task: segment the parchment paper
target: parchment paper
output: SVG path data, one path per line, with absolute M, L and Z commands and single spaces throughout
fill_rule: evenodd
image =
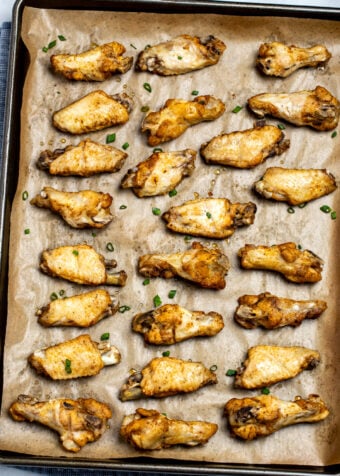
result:
M 336 22 L 293 18 L 245 17 L 199 14 L 186 15 L 45 10 L 26 7 L 23 17 L 22 37 L 31 59 L 23 94 L 21 117 L 21 152 L 18 188 L 13 206 L 10 244 L 9 305 L 4 366 L 4 387 L 0 428 L 0 449 L 38 455 L 74 458 L 108 458 L 135 457 L 145 453 L 135 451 L 118 437 L 123 414 L 133 413 L 136 407 L 155 408 L 172 418 L 203 419 L 218 423 L 219 431 L 205 447 L 172 449 L 146 454 L 155 458 L 253 464 L 327 465 L 340 462 L 339 409 L 340 404 L 339 351 L 339 329 L 336 312 L 338 301 L 339 221 L 320 211 L 320 205 L 327 204 L 337 211 L 338 192 L 287 214 L 287 204 L 270 202 L 255 196 L 250 188 L 269 166 L 304 167 L 326 167 L 339 178 L 339 137 L 332 138 L 330 132 L 319 133 L 307 128 L 287 125 L 285 133 L 292 143 L 288 151 L 251 170 L 240 170 L 205 165 L 198 156 L 194 174 L 177 187 L 178 196 L 137 199 L 130 190 L 120 190 L 120 182 L 127 169 L 148 157 L 152 151 L 139 129 L 144 114 L 139 110 L 146 105 L 157 111 L 169 97 L 191 99 L 193 90 L 219 97 L 226 103 L 226 112 L 219 120 L 194 126 L 176 140 L 162 145 L 164 150 L 198 149 L 201 144 L 218 134 L 252 127 L 255 117 L 244 107 L 237 115 L 231 112 L 236 105 L 244 106 L 248 98 L 261 92 L 290 92 L 322 85 L 340 97 L 340 24 Z M 223 414 L 224 405 L 230 398 L 256 395 L 260 392 L 233 389 L 233 379 L 225 376 L 227 369 L 238 367 L 244 359 L 248 348 L 255 344 L 300 345 L 320 350 L 322 361 L 316 369 L 272 387 L 271 393 L 285 399 L 317 393 L 328 403 L 331 412 L 328 419 L 316 425 L 295 425 L 270 436 L 249 443 L 230 438 Z M 242 202 L 254 201 L 258 208 L 254 225 L 237 230 L 230 239 L 217 243 L 230 259 L 232 265 L 223 291 L 204 290 L 179 280 L 155 279 L 146 287 L 137 271 L 138 256 L 150 252 L 172 252 L 189 248 L 182 235 L 168 233 L 161 218 L 152 214 L 152 206 L 163 211 L 198 195 L 205 197 L 210 191 L 214 196 Z M 118 267 L 129 273 L 126 288 L 110 288 L 119 298 L 120 304 L 130 306 L 131 310 L 102 321 L 88 331 L 75 328 L 43 328 L 36 322 L 35 309 L 48 303 L 51 293 L 63 290 L 70 296 L 88 289 L 43 275 L 38 269 L 40 254 L 44 249 L 87 242 L 106 257 L 118 259 Z M 83 179 L 51 177 L 36 168 L 36 161 L 41 151 L 76 144 L 86 136 L 76 137 L 59 132 L 52 127 L 51 118 L 53 112 L 97 88 L 111 94 L 124 91 L 134 96 L 135 106 L 127 125 L 86 135 L 105 144 L 106 134 L 116 132 L 115 146 L 119 148 L 127 141 L 129 156 L 120 172 Z M 210 33 L 223 40 L 228 46 L 218 65 L 178 77 L 166 78 L 130 71 L 101 83 L 71 82 L 53 74 L 49 67 L 49 55 L 60 52 L 82 52 L 90 46 L 116 40 L 126 45 L 128 55 L 136 56 L 147 44 L 154 44 L 184 33 L 205 37 Z M 99 441 L 89 444 L 76 455 L 64 451 L 55 432 L 36 424 L 13 422 L 8 414 L 9 406 L 21 392 L 42 399 L 61 397 L 93 397 L 108 403 L 114 412 L 110 427 Z M 171 356 L 201 361 L 208 367 L 217 364 L 218 383 L 188 395 L 121 403 L 117 394 L 132 368 L 141 368 L 165 350 L 170 350 Z M 27 364 L 27 356 L 34 350 L 66 340 L 87 332 L 97 341 L 103 332 L 110 332 L 111 342 L 122 352 L 122 362 L 117 366 L 105 368 L 98 376 L 66 382 L 54 382 L 37 375 Z M 190 309 L 219 312 L 224 316 L 225 328 L 217 337 L 190 340 L 174 346 L 158 347 L 144 345 L 142 337 L 133 333 L 130 327 L 133 314 L 153 309 L 153 298 L 158 293 L 163 303 L 174 302 Z M 241 329 L 232 319 L 239 295 L 265 292 L 297 299 L 319 298 L 327 301 L 328 309 L 320 319 L 303 323 L 300 327 L 270 331 Z M 50 211 L 35 208 L 21 198 L 26 189 L 31 200 L 46 185 L 69 191 L 92 189 L 110 193 L 114 198 L 114 220 L 107 228 L 92 236 L 92 230 L 73 230 Z M 316 253 L 325 260 L 322 282 L 312 285 L 291 284 L 273 273 L 240 270 L 236 251 L 246 243 L 271 245 L 292 241 Z M 284 80 L 263 77 L 255 70 L 254 62 L 260 43 L 271 40 L 306 46 L 318 43 L 326 44 L 333 56 L 326 69 L 303 69 Z M 41 48 L 59 36 L 67 38 L 45 54 Z M 178 291 L 173 301 L 166 297 L 172 288 Z M 106 250 L 107 242 L 114 243 L 114 253 Z M 142 87 L 148 81 L 152 88 L 151 94 Z M 268 123 L 279 124 L 279 120 L 269 119 Z

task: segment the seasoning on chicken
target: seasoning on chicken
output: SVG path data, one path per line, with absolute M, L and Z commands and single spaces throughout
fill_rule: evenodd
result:
M 120 430 L 120 434 L 124 440 L 135 448 L 142 450 L 159 450 L 176 445 L 194 446 L 206 444 L 211 437 L 215 434 L 218 429 L 218 424 L 202 421 L 187 421 L 171 419 L 158 411 L 141 408 L 137 408 L 135 414 L 126 415 L 123 419 Z
M 59 277 L 75 283 L 96 286 L 104 284 L 109 285 L 124 286 L 126 282 L 127 276 L 124 270 L 114 273 L 107 273 L 108 270 L 117 266 L 116 260 L 105 260 L 103 256 L 97 253 L 91 246 L 84 244 L 70 246 L 64 246 L 53 249 L 43 251 L 40 263 L 40 270 L 53 277 Z
M 293 378 L 299 374 L 304 370 L 310 370 L 315 368 L 320 362 L 320 355 L 318 351 L 299 346 L 281 346 L 260 345 L 249 348 L 247 358 L 237 370 L 234 383 L 235 388 L 254 389 L 258 389 L 272 385 L 278 382 Z
M 80 81 L 104 81 L 116 73 L 125 73 L 132 67 L 133 57 L 123 57 L 126 50 L 122 44 L 115 42 L 110 42 L 90 49 L 78 54 L 62 54 L 52 55 L 50 59 L 52 69 L 55 73 L 59 73 L 68 79 Z
M 136 371 L 130 375 L 127 381 L 122 387 L 120 391 L 119 397 L 121 401 L 127 401 L 147 397 L 153 397 L 160 398 L 185 393 L 193 392 L 208 384 L 217 384 L 217 379 L 216 374 L 207 368 L 200 362 L 187 361 L 171 357 L 162 357 L 152 359 L 150 363 L 140 371 Z
M 195 167 L 196 151 L 190 149 L 186 149 L 181 151 L 165 152 L 161 151 L 153 153 L 150 157 L 133 168 L 128 170 L 121 183 L 122 188 L 132 188 L 133 192 L 140 198 L 159 195 L 163 195 L 172 191 L 182 181 L 184 177 L 190 176 L 193 172 Z
M 219 314 L 215 312 L 190 311 L 176 304 L 166 304 L 157 308 L 144 313 L 140 313 L 134 316 L 132 323 L 132 329 L 137 332 L 143 335 L 145 342 L 158 345 L 170 345 L 198 336 L 213 336 L 220 332 L 224 326 L 223 317 Z
M 284 138 L 284 134 L 278 127 L 270 125 L 258 125 L 253 128 L 241 131 L 237 131 L 226 134 L 222 134 L 211 139 L 209 142 L 202 144 L 200 152 L 206 163 L 222 165 L 240 168 L 251 168 L 260 164 L 269 157 L 280 155 L 290 147 L 290 140 Z
M 306 90 L 290 93 L 264 93 L 251 97 L 248 101 L 248 106 L 257 116 L 262 117 L 266 115 L 270 115 L 287 121 L 298 126 L 309 126 L 319 131 L 327 131 L 336 128 L 339 120 L 340 106 L 339 102 L 328 90 L 321 86 L 317 86 L 314 90 Z
M 67 398 L 51 399 L 46 401 L 39 401 L 35 398 L 27 395 L 19 395 L 16 401 L 10 407 L 9 412 L 13 419 L 20 422 L 26 421 L 39 423 L 48 427 L 59 433 L 61 442 L 64 449 L 68 451 L 77 452 L 88 443 L 96 441 L 102 436 L 108 427 L 108 421 L 112 416 L 112 412 L 108 405 L 91 398 L 86 399 L 80 398 L 76 400 L 72 400 Z
M 84 334 L 70 340 L 48 347 L 38 350 L 31 354 L 28 358 L 29 363 L 37 372 L 54 380 L 62 380 L 93 376 L 98 374 L 104 366 L 114 365 L 120 362 L 121 358 L 120 352 L 115 346 L 111 346 L 108 341 L 103 341 L 99 343 L 92 341 L 90 335 Z
M 204 246 L 200 243 L 194 242 L 190 250 L 169 254 L 148 254 L 140 257 L 138 263 L 138 270 L 140 274 L 146 277 L 161 277 L 167 279 L 179 276 L 187 280 L 194 282 L 204 288 L 219 289 L 224 289 L 226 284 L 224 276 L 227 274 L 230 266 L 228 258 L 216 247 L 209 248 Z
M 184 74 L 191 71 L 198 70 L 217 63 L 226 48 L 225 44 L 220 40 L 211 35 L 202 40 L 199 37 L 187 35 L 180 35 L 171 40 L 152 46 L 148 47 L 138 55 L 136 66 L 136 71 L 146 71 L 164 76 Z
M 246 269 L 254 269 L 275 271 L 282 274 L 288 280 L 297 283 L 313 283 L 321 280 L 322 276 L 323 260 L 317 256 L 312 252 L 308 250 L 302 250 L 297 247 L 295 243 L 289 242 L 283 244 L 268 246 L 257 246 L 247 244 L 237 252 L 241 260 L 241 266 Z
M 206 121 L 211 121 L 216 119 L 222 115 L 225 110 L 225 104 L 219 99 L 209 95 L 205 96 L 197 96 L 193 101 L 187 101 L 180 99 L 168 99 L 163 107 L 157 112 L 150 112 L 146 115 L 142 124 L 141 131 L 148 133 L 148 144 L 151 146 L 156 146 L 164 142 L 169 141 L 178 137 L 186 131 L 191 126 Z
M 305 399 L 299 396 L 295 397 L 294 401 L 285 401 L 280 399 L 273 395 L 261 395 L 261 396 L 241 398 L 233 398 L 226 403 L 224 414 L 226 416 L 231 435 L 246 440 L 252 440 L 258 437 L 267 436 L 287 426 L 299 423 L 312 423 L 322 421 L 329 415 L 329 411 L 323 400 L 317 395 L 310 395 Z
M 325 66 L 331 57 L 331 54 L 324 45 L 316 45 L 308 48 L 298 47 L 293 45 L 288 46 L 281 42 L 274 41 L 269 43 L 264 43 L 260 45 L 256 64 L 260 71 L 266 75 L 284 78 L 287 77 L 297 70 L 304 67 L 321 67 Z
M 129 113 L 132 108 L 132 100 L 126 93 L 116 94 L 111 96 L 100 90 L 92 92 L 61 109 L 53 114 L 53 126 L 60 130 L 72 134 L 81 134 L 101 130 L 110 127 L 125 124 L 129 119 Z

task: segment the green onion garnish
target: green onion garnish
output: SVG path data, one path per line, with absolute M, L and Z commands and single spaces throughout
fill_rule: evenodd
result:
M 110 242 L 108 242 L 106 246 L 106 249 L 111 252 L 115 251 L 114 250 L 114 247 L 112 243 Z
M 132 308 L 126 305 L 122 305 L 124 306 L 120 306 L 118 310 L 120 313 L 124 313 Z
M 30 229 L 28 228 L 24 230 L 24 234 L 26 235 L 30 234 Z
M 26 201 L 28 199 L 29 195 L 27 191 L 25 190 L 22 194 L 22 200 Z
M 144 113 L 148 112 L 150 108 L 148 107 L 150 106 L 142 106 L 141 108 L 141 112 L 145 112 Z
M 58 299 L 58 295 L 54 292 L 50 295 L 50 300 L 53 301 L 57 299 Z
M 212 219 L 212 214 L 210 212 L 206 212 L 206 217 L 210 219 L 211 217 Z
M 125 151 L 129 146 L 129 143 L 127 142 L 125 142 L 122 146 L 122 147 Z
M 106 143 L 108 144 L 114 142 L 116 139 L 116 135 L 117 134 L 113 133 L 106 136 Z
M 336 219 L 336 211 L 333 210 L 331 213 L 331 219 L 334 220 Z
M 237 372 L 237 371 L 232 369 L 228 369 L 226 373 L 226 376 L 235 376 Z
M 177 290 L 170 290 L 168 294 L 168 297 L 171 299 L 173 299 L 175 296 L 177 292 Z
M 61 289 L 59 292 L 59 295 L 62 296 L 65 294 L 65 290 Z
M 157 216 L 161 214 L 161 210 L 159 208 L 153 207 L 152 209 L 152 213 Z
M 165 357 L 171 356 L 170 355 L 170 351 L 168 350 L 163 352 L 162 351 L 162 356 Z
M 331 134 L 331 138 L 335 138 L 337 135 L 337 131 L 335 131 Z
M 168 195 L 170 196 L 168 197 L 172 197 L 177 195 L 177 191 L 178 190 L 174 189 L 170 191 Z
M 299 208 L 303 208 L 308 204 L 305 202 L 298 205 Z
M 185 239 L 183 240 L 187 242 L 192 240 L 194 238 L 191 236 L 187 235 L 183 238 Z
M 92 237 L 96 237 L 97 235 L 97 233 L 95 232 L 93 232 L 91 233 Z
M 328 206 L 328 205 L 324 205 L 320 207 L 320 210 L 325 213 L 330 213 L 331 211 L 331 207 Z
M 270 393 L 270 391 L 268 387 L 265 387 L 261 389 L 261 393 L 265 395 L 271 394 Z
M 79 254 L 78 250 L 73 250 L 72 253 L 76 256 L 80 255 Z
M 146 278 L 143 282 L 142 284 L 144 285 L 144 286 L 149 284 L 150 282 L 150 278 Z
M 58 35 L 58 39 L 61 41 L 66 41 L 66 38 L 62 35 Z
M 157 307 L 161 305 L 162 303 L 161 299 L 159 295 L 155 295 L 153 299 L 154 307 Z
M 148 83 L 144 83 L 143 85 L 144 89 L 150 93 L 152 92 L 152 89 L 150 84 Z
M 121 209 L 122 210 L 127 208 L 127 205 L 123 204 L 121 205 L 120 205 L 119 209 Z
M 104 333 L 103 333 L 100 338 L 101 341 L 108 340 L 109 340 L 110 336 L 110 333 L 108 332 Z
M 210 367 L 210 371 L 215 372 L 217 369 L 218 368 L 216 364 L 215 364 Z
M 158 147 L 159 148 L 154 148 L 153 151 L 153 153 L 163 152 L 163 149 Z
M 280 130 L 284 130 L 286 128 L 284 124 L 278 124 L 277 126 Z
M 293 207 L 288 207 L 287 210 L 288 213 L 293 214 L 295 213 L 295 211 Z
M 137 49 L 136 46 L 131 43 L 130 42 L 130 46 L 135 49 Z
M 199 91 L 198 90 L 194 90 L 190 93 L 195 96 L 199 94 Z
M 71 364 L 71 360 L 67 359 L 65 359 L 65 370 L 67 374 L 68 372 L 68 374 L 72 373 Z
M 181 56 L 176 57 L 179 59 L 177 60 L 182 60 L 184 58 Z
M 42 49 L 42 50 L 45 54 L 48 50 L 48 47 L 44 46 Z
M 47 49 L 50 49 L 56 46 L 57 41 L 55 40 L 54 40 L 50 42 L 47 47 L 49 48 Z
M 243 107 L 238 105 L 238 106 L 235 107 L 232 111 L 233 113 L 237 113 L 243 109 Z

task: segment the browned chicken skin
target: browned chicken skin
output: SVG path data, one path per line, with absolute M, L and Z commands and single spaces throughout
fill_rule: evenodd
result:
M 50 428 L 58 432 L 63 446 L 67 451 L 77 452 L 88 443 L 96 441 L 101 437 L 108 427 L 108 421 L 112 416 L 112 412 L 108 405 L 102 403 L 90 398 L 86 399 L 80 398 L 76 400 L 66 399 L 68 398 L 53 399 L 46 401 L 39 401 L 31 396 L 23 395 L 19 395 L 17 401 L 12 404 L 9 410 L 10 414 L 15 421 L 21 421 L 37 422 Z

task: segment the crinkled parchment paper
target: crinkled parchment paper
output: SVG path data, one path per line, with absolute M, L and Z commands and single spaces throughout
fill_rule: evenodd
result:
M 339 462 L 340 437 L 338 433 L 340 400 L 339 351 L 339 328 L 337 324 L 339 223 L 320 211 L 320 205 L 327 204 L 337 211 L 338 192 L 288 213 L 286 204 L 270 202 L 253 195 L 251 187 L 269 166 L 327 168 L 339 178 L 339 136 L 287 125 L 285 132 L 292 144 L 288 151 L 251 170 L 240 170 L 205 165 L 198 156 L 195 172 L 177 187 L 178 195 L 137 199 L 130 190 L 120 190 L 120 181 L 127 170 L 152 153 L 140 131 L 142 105 L 157 110 L 170 97 L 190 99 L 192 90 L 220 97 L 226 103 L 226 113 L 216 121 L 194 126 L 179 138 L 161 146 L 167 150 L 195 149 L 217 134 L 252 127 L 255 117 L 244 107 L 237 115 L 231 112 L 236 105 L 245 105 L 249 97 L 266 91 L 289 92 L 321 85 L 340 97 L 340 24 L 336 22 L 304 19 L 191 14 L 187 15 L 46 10 L 26 8 L 23 15 L 22 37 L 30 55 L 30 65 L 24 89 L 21 117 L 21 152 L 18 188 L 13 206 L 10 248 L 9 303 L 4 369 L 4 387 L 0 428 L 0 445 L 2 449 L 37 455 L 91 458 L 135 457 L 141 455 L 119 439 L 119 429 L 124 414 L 133 413 L 136 407 L 156 408 L 173 418 L 202 419 L 218 423 L 219 431 L 206 446 L 189 449 L 177 448 L 147 454 L 152 457 L 230 463 L 327 465 Z M 285 399 L 317 393 L 328 403 L 331 412 L 328 420 L 314 425 L 295 425 L 266 438 L 247 443 L 230 438 L 223 415 L 223 406 L 230 398 L 259 394 L 254 392 L 233 389 L 233 379 L 225 376 L 227 368 L 237 369 L 245 357 L 248 347 L 259 344 L 300 345 L 320 350 L 322 361 L 316 369 L 272 387 L 271 393 Z M 254 225 L 238 230 L 230 239 L 217 243 L 230 259 L 231 267 L 224 291 L 204 290 L 179 280 L 154 279 L 146 287 L 136 268 L 138 256 L 151 252 L 171 252 L 188 248 L 183 236 L 168 233 L 161 218 L 152 214 L 152 207 L 166 209 L 198 195 L 205 197 L 210 191 L 214 196 L 242 202 L 254 201 L 258 207 Z M 102 321 L 88 331 L 75 328 L 43 328 L 36 322 L 35 309 L 48 303 L 51 293 L 64 289 L 68 297 L 85 288 L 43 275 L 38 269 L 40 254 L 44 249 L 84 242 L 89 244 L 106 257 L 118 259 L 118 267 L 129 273 L 126 288 L 111 288 L 122 304 L 132 309 Z M 53 129 L 51 121 L 52 113 L 96 88 L 112 94 L 124 91 L 134 96 L 135 106 L 128 124 L 88 135 L 92 139 L 104 143 L 107 133 L 116 133 L 115 147 L 129 142 L 128 157 L 121 172 L 82 179 L 52 177 L 35 167 L 40 151 L 78 143 L 83 137 L 70 136 Z M 52 53 L 80 52 L 91 46 L 115 40 L 125 44 L 128 55 L 136 56 L 146 45 L 166 40 L 183 33 L 205 37 L 211 33 L 226 42 L 227 49 L 217 65 L 185 75 L 169 78 L 131 71 L 100 83 L 71 82 L 50 72 L 49 58 Z M 56 433 L 39 425 L 13 422 L 8 414 L 9 406 L 21 392 L 43 399 L 62 397 L 94 397 L 109 404 L 114 412 L 110 427 L 99 441 L 88 445 L 75 455 L 63 451 Z M 171 350 L 171 356 L 202 361 L 208 366 L 217 365 L 218 384 L 185 396 L 121 403 L 117 394 L 132 368 L 141 368 L 165 350 Z M 98 376 L 66 382 L 54 382 L 37 375 L 27 364 L 27 357 L 32 351 L 76 336 L 87 332 L 97 341 L 103 332 L 110 332 L 112 342 L 122 352 L 122 361 L 118 366 L 104 368 Z M 133 314 L 153 309 L 153 298 L 157 293 L 164 303 L 173 301 L 187 308 L 221 312 L 226 328 L 216 337 L 186 341 L 171 347 L 148 346 L 130 328 Z M 320 319 L 303 323 L 300 327 L 270 331 L 241 329 L 232 320 L 238 297 L 243 294 L 257 294 L 265 291 L 296 299 L 320 298 L 327 301 L 328 309 Z M 57 216 L 22 200 L 22 192 L 27 190 L 30 199 L 46 185 L 69 191 L 92 189 L 111 193 L 115 218 L 107 228 L 92 236 L 92 230 L 72 230 Z M 312 285 L 291 284 L 273 273 L 240 270 L 236 251 L 246 243 L 271 245 L 292 241 L 316 253 L 325 260 L 322 282 Z M 303 69 L 284 80 L 263 77 L 255 70 L 254 62 L 260 42 L 277 40 L 299 45 L 326 44 L 333 56 L 326 69 Z M 45 54 L 41 48 L 59 36 L 67 38 Z M 166 296 L 173 288 L 178 292 L 172 301 Z M 107 242 L 114 243 L 114 253 L 106 250 Z M 142 87 L 146 81 L 152 86 L 151 94 Z M 278 124 L 277 120 L 269 119 L 267 123 Z

